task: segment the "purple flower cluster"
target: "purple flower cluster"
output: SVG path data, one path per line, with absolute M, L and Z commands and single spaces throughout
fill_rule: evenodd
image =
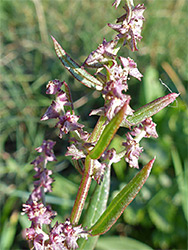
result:
M 126 95 L 125 93 L 128 89 L 127 79 L 129 75 L 134 77 L 141 81 L 142 75 L 137 68 L 137 64 L 130 58 L 119 57 L 121 64 L 119 66 L 116 60 L 118 51 L 120 47 L 119 43 L 122 43 L 123 38 L 123 45 L 128 44 L 132 51 L 137 50 L 136 41 L 141 39 L 141 31 L 144 18 L 143 15 L 144 9 L 145 11 L 144 5 L 138 5 L 134 7 L 130 6 L 126 4 L 124 7 L 126 13 L 117 20 L 118 23 L 122 21 L 122 24 L 109 24 L 110 27 L 114 29 L 119 33 L 114 39 L 108 42 L 104 39 L 102 44 L 99 45 L 97 49 L 90 54 L 85 61 L 83 65 L 88 67 L 99 68 L 97 71 L 97 74 L 100 80 L 103 81 L 103 87 L 102 92 L 105 102 L 105 106 L 97 110 L 95 110 L 90 114 L 104 114 L 110 121 L 116 113 L 117 113 L 127 100 L 130 100 L 130 96 Z M 132 109 L 128 106 L 128 111 L 126 115 L 132 115 Z M 118 6 L 121 1 L 115 1 L 113 5 Z M 101 71 L 102 69 L 106 69 L 106 74 L 102 74 Z
M 74 114 L 74 110 L 72 108 L 72 102 L 70 98 L 71 97 L 66 95 L 68 94 L 62 90 L 61 89 L 61 88 L 63 84 L 67 87 L 68 85 L 64 82 L 62 82 L 58 80 L 49 81 L 49 82 L 47 86 L 47 90 L 46 93 L 56 95 L 56 100 L 51 102 L 51 104 L 45 113 L 42 117 L 41 120 L 45 120 L 57 118 L 58 122 L 56 123 L 55 127 L 58 127 L 60 131 L 59 136 L 62 139 L 63 135 L 76 130 L 81 134 L 83 134 L 84 133 L 82 129 L 85 126 L 76 122 L 79 120 L 79 117 Z
M 137 45 L 137 39 L 139 42 L 142 38 L 141 34 L 143 22 L 144 20 L 143 13 L 145 9 L 144 4 L 140 5 L 139 3 L 138 5 L 134 7 L 126 5 L 124 7 L 126 13 L 117 19 L 117 23 L 119 24 L 108 24 L 111 28 L 118 32 L 116 39 L 123 39 L 124 41 L 124 45 L 126 44 L 130 47 L 132 51 L 138 50 Z
M 46 141 L 44 140 L 41 146 L 35 149 L 38 152 L 42 154 L 30 163 L 33 164 L 36 174 L 34 176 L 35 179 L 37 179 L 34 183 L 34 189 L 31 194 L 26 204 L 30 204 L 35 201 L 37 202 L 43 199 L 43 193 L 50 192 L 52 191 L 51 186 L 52 182 L 53 184 L 53 179 L 49 176 L 52 175 L 52 171 L 47 169 L 46 166 L 49 160 L 50 161 L 56 161 L 56 158 L 53 151 L 53 148 L 56 142 L 49 140 Z
M 83 230 L 84 229 L 80 226 L 73 227 L 70 222 L 68 218 L 65 222 L 66 223 L 60 223 L 56 222 L 56 223 L 50 232 L 48 242 L 47 240 L 46 245 L 44 249 L 63 250 L 67 250 L 72 249 L 74 250 L 79 247 L 78 246 L 77 241 L 79 238 L 83 238 L 87 239 L 88 236 L 88 232 Z
M 137 126 L 134 127 L 132 131 L 127 133 L 126 135 L 127 139 L 127 141 L 123 143 L 123 146 L 125 146 L 125 158 L 126 162 L 128 162 L 130 167 L 139 168 L 138 164 L 138 160 L 142 151 L 143 151 L 143 148 L 139 146 L 139 142 L 142 138 L 146 137 L 147 138 L 152 137 L 157 138 L 158 136 L 157 132 L 156 131 L 156 125 L 152 120 L 152 118 L 147 118 L 147 119 Z M 134 138 L 132 137 L 133 135 L 134 137 Z
M 138 165 L 138 160 L 140 155 L 143 150 L 142 147 L 139 147 L 139 143 L 135 140 L 134 140 L 130 134 L 131 133 L 127 133 L 126 136 L 127 137 L 127 141 L 123 143 L 123 147 L 124 145 L 126 149 L 125 151 L 126 151 L 125 155 L 125 159 L 129 164 L 130 167 L 139 168 Z
M 58 221 L 52 228 L 51 225 L 52 219 L 56 216 L 56 212 L 52 210 L 50 206 L 45 205 L 44 197 L 44 193 L 51 192 L 52 190 L 51 184 L 53 183 L 53 179 L 49 176 L 52 174 L 52 171 L 47 169 L 46 166 L 48 161 L 56 161 L 56 158 L 54 154 L 53 149 L 55 142 L 50 140 L 46 141 L 44 140 L 41 146 L 35 149 L 37 152 L 41 153 L 32 163 L 36 172 L 33 178 L 39 179 L 34 182 L 34 189 L 31 194 L 29 198 L 25 204 L 23 204 L 23 214 L 27 214 L 28 218 L 31 222 L 31 227 L 26 229 L 26 239 L 29 241 L 31 246 L 38 250 L 45 250 L 52 249 L 56 250 L 65 249 L 63 250 L 75 249 L 78 247 L 77 242 L 78 238 L 82 237 L 87 239 L 88 234 L 81 226 L 73 227 L 68 219 L 63 223 L 58 224 Z M 49 233 L 46 233 L 44 229 L 44 225 L 48 226 Z
M 110 121 L 126 102 L 128 103 L 125 118 L 125 120 L 127 115 L 132 115 L 134 111 L 132 109 L 129 105 L 131 97 L 125 93 L 127 93 L 129 76 L 132 76 L 141 81 L 142 75 L 137 68 L 137 64 L 130 58 L 118 57 L 120 64 L 117 63 L 117 53 L 120 48 L 121 44 L 126 45 L 133 51 L 138 50 L 137 45 L 137 41 L 140 41 L 142 37 L 141 32 L 144 19 L 143 14 L 145 7 L 139 4 L 134 7 L 130 0 L 124 5 L 125 14 L 117 19 L 117 24 L 107 24 L 113 29 L 118 32 L 114 39 L 108 42 L 104 39 L 102 44 L 88 56 L 83 65 L 90 67 L 97 68 L 96 74 L 103 83 L 102 95 L 105 101 L 104 107 L 92 111 L 90 115 L 104 115 Z M 108 164 L 119 161 L 123 156 L 128 163 L 132 167 L 138 168 L 138 160 L 143 149 L 139 145 L 139 141 L 144 137 L 157 136 L 155 129 L 155 124 L 151 122 L 150 117 L 141 124 L 133 129 L 132 132 L 128 132 L 126 136 L 127 140 L 122 144 L 125 146 L 125 150 L 117 154 L 113 148 L 113 152 L 109 152 Z M 112 4 L 117 8 L 121 1 L 117 0 Z M 106 70 L 106 74 L 101 73 L 102 70 Z M 135 135 L 134 139 L 131 135 Z
M 24 205 L 23 211 L 27 214 L 29 219 L 32 223 L 32 226 L 26 230 L 26 238 L 30 243 L 31 249 L 33 246 L 35 250 L 50 250 L 48 249 L 57 250 L 68 250 L 72 249 L 75 250 L 78 246 L 77 241 L 79 238 L 83 238 L 87 239 L 88 235 L 88 232 L 83 230 L 84 229 L 80 226 L 73 227 L 68 218 L 64 223 L 60 223 L 56 222 L 56 224 L 50 229 L 49 233 L 44 232 L 43 228 L 43 224 L 50 225 L 52 219 L 55 215 L 51 210 L 46 207 L 41 203 L 34 202 L 32 205 Z

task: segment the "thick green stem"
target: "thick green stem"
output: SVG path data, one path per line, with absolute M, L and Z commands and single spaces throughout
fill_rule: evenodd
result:
M 85 168 L 80 185 L 76 198 L 72 211 L 70 218 L 72 224 L 78 224 L 87 196 L 91 183 L 93 171 L 93 161 L 88 155 L 85 160 Z

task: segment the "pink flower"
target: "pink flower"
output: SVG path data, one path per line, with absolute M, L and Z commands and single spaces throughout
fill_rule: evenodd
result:
M 23 213 L 21 214 L 27 214 L 28 217 L 30 221 L 31 221 L 35 224 L 33 225 L 39 225 L 40 228 L 42 228 L 42 225 L 45 224 L 50 224 L 52 219 L 56 214 L 57 213 L 53 212 L 49 206 L 47 207 L 45 207 L 42 203 L 38 203 L 35 201 L 34 201 L 30 204 L 23 204 Z
M 60 116 L 61 112 L 64 112 L 64 106 L 68 106 L 70 105 L 70 101 L 69 103 L 65 92 L 61 90 L 58 94 L 55 101 L 52 101 L 51 105 L 50 105 L 45 113 L 41 118 L 42 121 L 50 119 L 57 118 Z
M 76 250 L 74 249 L 78 248 L 77 240 L 80 238 L 85 238 L 86 240 L 88 236 L 88 232 L 83 230 L 83 229 L 80 224 L 80 226 L 73 227 L 71 224 L 69 219 L 68 219 L 64 222 L 66 223 L 61 224 L 62 226 L 61 225 L 62 232 L 65 237 L 66 244 L 68 248 L 69 249 L 71 249 Z
M 53 151 L 53 148 L 56 143 L 57 142 L 55 142 L 51 140 L 44 140 L 41 146 L 35 149 L 37 152 L 42 153 L 42 151 L 45 156 L 45 160 L 48 161 L 56 161 L 56 158 Z
M 144 4 L 140 5 L 139 3 L 137 6 L 135 6 L 132 10 L 127 4 L 124 8 L 126 12 L 126 14 L 125 14 L 119 18 L 118 17 L 117 23 L 122 22 L 122 24 L 108 24 L 109 26 L 110 27 L 119 33 L 117 36 L 117 38 L 124 38 L 124 44 L 128 44 L 132 51 L 138 50 L 136 40 L 140 41 L 142 37 L 141 34 L 142 27 L 144 19 L 143 14 L 143 13 L 145 9 Z
M 138 146 L 140 145 L 134 140 L 130 134 L 131 133 L 127 133 L 126 138 L 127 136 L 127 141 L 122 144 L 124 147 L 125 145 L 126 151 L 125 158 L 126 162 L 128 162 L 130 167 L 139 168 L 138 164 L 138 160 L 140 155 L 143 150 L 143 148 Z
M 137 68 L 137 64 L 134 61 L 134 60 L 128 57 L 129 58 L 119 57 L 120 60 L 124 68 L 124 70 L 127 70 L 127 76 L 128 74 L 136 78 L 141 81 L 141 77 L 143 77 L 143 76 L 139 71 Z
M 42 169 L 44 170 L 39 169 L 41 170 L 33 177 L 35 178 L 39 178 L 39 180 L 35 181 L 34 182 L 34 186 L 37 187 L 43 187 L 44 189 L 45 194 L 47 192 L 52 192 L 52 188 L 51 185 L 54 181 L 50 176 L 52 173 L 52 171 L 47 169 Z
M 86 65 L 89 67 L 93 67 L 96 68 L 104 66 L 102 65 L 104 64 L 113 59 L 114 59 L 118 51 L 115 47 L 117 43 L 117 41 L 112 40 L 109 42 L 106 41 L 106 39 L 104 39 L 102 44 L 99 45 L 97 49 L 90 53 L 90 54 L 87 58 L 83 64 L 83 66 Z
M 62 86 L 64 82 L 62 82 L 58 80 L 53 80 L 49 81 L 46 88 L 47 90 L 46 89 L 46 94 L 52 94 L 54 95 L 61 90 L 61 86 Z
M 93 174 L 93 178 L 97 183 L 98 184 L 100 185 L 103 180 L 105 172 L 107 165 L 104 163 L 99 162 L 98 160 L 94 160 L 94 167 Z
M 59 117 L 59 120 L 57 124 L 56 125 L 60 130 L 59 138 L 60 137 L 61 139 L 63 135 L 69 133 L 71 131 L 78 130 L 84 127 L 84 125 L 77 123 L 77 122 L 79 118 L 78 116 L 74 115 L 71 114 L 70 111 L 67 111 L 65 115 Z
M 156 124 L 153 122 L 151 117 L 146 119 L 138 126 L 134 127 L 133 131 L 130 133 L 134 136 L 138 136 L 136 135 L 140 134 L 143 129 L 146 133 L 144 137 L 148 138 L 151 137 L 157 138 L 158 136 L 156 129 Z

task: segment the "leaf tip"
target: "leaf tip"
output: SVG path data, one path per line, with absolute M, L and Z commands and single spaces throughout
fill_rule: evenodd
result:
M 51 37 L 53 41 L 55 49 L 59 49 L 60 46 L 56 39 L 51 35 Z M 62 48 L 61 47 L 61 49 L 62 49 Z
M 52 40 L 55 41 L 57 40 L 51 35 Z
M 156 158 L 156 156 L 154 156 L 154 158 L 149 162 L 152 166 Z
M 172 102 L 181 94 L 179 93 L 171 93 L 167 96 L 169 96 L 169 98 L 171 101 Z
M 153 166 L 154 162 L 156 158 L 156 156 L 151 160 L 146 164 L 146 165 L 148 172 L 148 177 L 150 173 Z
M 51 37 L 53 41 L 53 43 L 57 42 L 55 38 L 51 35 Z

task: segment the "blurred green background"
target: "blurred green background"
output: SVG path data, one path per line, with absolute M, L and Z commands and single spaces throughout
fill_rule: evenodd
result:
M 78 63 L 82 64 L 91 51 L 95 49 L 105 36 L 108 41 L 116 34 L 105 24 L 112 23 L 123 13 L 121 5 L 117 10 L 111 6 L 113 1 L 107 0 L 14 0 L 0 0 L 1 49 L 1 62 L 0 109 L 1 119 L 0 128 L 1 132 L 0 145 L 1 150 L 0 155 L 1 160 L 0 169 L 0 206 L 1 210 L 0 249 L 4 250 L 13 249 L 28 249 L 27 243 L 23 239 L 22 230 L 30 224 L 25 216 L 20 215 L 22 203 L 26 201 L 33 186 L 33 178 L 34 172 L 30 163 L 37 155 L 34 149 L 41 144 L 44 138 L 56 140 L 55 152 L 59 162 L 48 166 L 54 170 L 54 192 L 47 196 L 47 200 L 58 213 L 58 219 L 62 222 L 64 218 L 69 216 L 80 181 L 80 177 L 64 156 L 68 142 L 68 137 L 64 140 L 58 139 L 58 132 L 54 127 L 54 121 L 40 122 L 40 118 L 51 103 L 50 97 L 45 94 L 45 87 L 48 81 L 54 79 L 64 80 L 70 84 L 77 111 L 85 125 L 92 128 L 96 121 L 96 117 L 87 118 L 90 111 L 102 105 L 102 100 L 98 93 L 81 85 L 63 68 L 55 53 L 50 35 L 54 36 L 63 47 Z M 129 80 L 129 92 L 132 96 L 131 106 L 135 109 L 156 98 L 169 93 L 168 89 L 160 83 L 159 78 L 173 91 L 182 93 L 177 101 L 155 116 L 154 121 L 158 124 L 157 129 L 160 138 L 143 140 L 142 145 L 145 149 L 141 158 L 141 165 L 145 163 L 154 156 L 158 156 L 151 175 L 138 196 L 126 210 L 114 226 L 106 235 L 101 237 L 96 248 L 98 250 L 112 249 L 112 242 L 116 242 L 114 250 L 147 249 L 146 244 L 154 249 L 186 249 L 187 243 L 187 233 L 188 211 L 187 203 L 188 191 L 188 150 L 187 146 L 188 130 L 188 115 L 186 103 L 188 99 L 186 91 L 188 79 L 187 41 L 188 5 L 186 0 L 171 0 L 167 1 L 159 0 L 143 1 L 146 7 L 142 41 L 138 44 L 140 51 L 133 53 L 124 48 L 120 52 L 121 56 L 129 56 L 136 61 L 139 69 L 144 76 L 141 83 L 133 79 Z M 137 170 L 129 169 L 123 161 L 113 166 L 110 199 L 134 176 Z M 125 131 L 121 129 L 114 142 L 115 146 L 119 145 Z M 135 4 L 142 2 L 135 0 Z

